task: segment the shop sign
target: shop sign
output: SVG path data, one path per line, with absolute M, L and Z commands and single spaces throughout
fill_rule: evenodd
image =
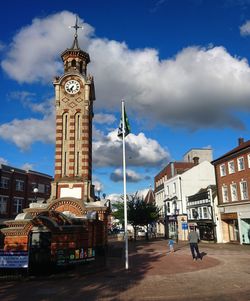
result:
M 22 251 L 10 252 L 0 251 L 0 268 L 28 268 L 28 264 L 29 260 L 28 253 L 27 251 Z
M 187 230 L 188 228 L 188 223 L 187 222 L 183 222 L 182 225 L 182 230 Z
M 224 220 L 234 220 L 238 218 L 237 215 L 237 213 L 221 213 L 221 219 Z

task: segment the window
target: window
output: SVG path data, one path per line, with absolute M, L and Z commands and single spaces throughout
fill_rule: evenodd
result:
M 228 166 L 229 174 L 235 173 L 235 168 L 234 161 L 230 161 L 229 163 L 228 161 Z
M 176 183 L 173 183 L 173 193 L 176 193 Z
M 169 186 L 167 186 L 166 189 L 166 196 L 169 196 Z
M 234 201 L 238 201 L 237 190 L 237 185 L 238 184 L 234 183 L 230 185 L 231 187 L 231 200 Z
M 198 207 L 198 215 L 199 213 L 198 218 L 202 219 L 202 208 L 200 207 Z
M 45 192 L 46 194 L 50 193 L 50 185 L 45 185 Z
M 250 154 L 247 155 L 248 161 L 248 168 L 250 168 Z
M 167 202 L 167 213 L 170 213 L 170 204 L 171 203 Z
M 220 165 L 220 175 L 222 176 L 226 176 L 226 168 L 225 164 L 221 164 L 223 165 Z
M 247 200 L 248 198 L 248 191 L 247 182 L 245 181 L 243 181 L 241 182 L 240 183 L 241 199 L 243 200 Z
M 21 198 L 14 198 L 14 205 L 13 203 L 14 209 L 14 213 L 17 214 L 22 212 L 23 204 L 23 199 Z
M 24 181 L 20 180 L 16 180 L 16 191 L 24 191 Z
M 223 186 L 222 187 L 222 194 L 223 202 L 228 202 L 228 189 L 226 185 L 225 185 Z
M 3 177 L 2 176 L 0 184 L 0 188 L 7 189 L 9 188 L 9 178 Z
M 245 169 L 244 164 L 244 159 L 245 158 L 241 157 L 237 159 L 238 165 L 238 171 L 244 170 Z
M 8 197 L 0 196 L 0 214 L 6 214 L 7 212 L 7 207 Z
M 40 193 L 44 193 L 45 191 L 45 184 L 38 184 L 38 190 Z
M 208 208 L 207 207 L 203 207 L 203 215 L 204 219 L 207 219 L 208 217 Z

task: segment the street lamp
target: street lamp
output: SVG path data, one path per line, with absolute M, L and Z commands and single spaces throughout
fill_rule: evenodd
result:
M 164 225 L 165 239 L 169 239 L 169 227 L 168 222 L 167 207 L 167 203 L 166 205 L 167 200 L 164 200 Z
M 35 202 L 37 202 L 37 194 L 39 190 L 37 189 L 39 188 L 34 188 L 33 190 L 34 194 Z
M 173 200 L 174 209 L 175 225 L 175 231 L 176 233 L 175 232 L 176 239 L 177 244 L 178 242 L 178 228 L 177 213 L 178 215 L 177 206 L 177 197 L 174 197 Z

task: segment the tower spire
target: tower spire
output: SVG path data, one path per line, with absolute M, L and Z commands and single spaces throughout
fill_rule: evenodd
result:
M 79 26 L 78 23 L 78 17 L 76 14 L 76 18 L 75 25 L 71 26 L 68 27 L 70 28 L 74 28 L 75 30 L 74 40 L 72 45 L 71 49 L 80 49 L 78 42 L 78 35 L 77 33 L 78 29 L 83 29 L 83 26 Z

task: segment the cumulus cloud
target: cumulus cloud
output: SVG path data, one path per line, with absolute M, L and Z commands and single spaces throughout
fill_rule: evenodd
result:
M 65 11 L 42 18 L 37 18 L 33 19 L 32 24 L 23 28 L 14 36 L 10 49 L 8 49 L 8 53 L 6 59 L 2 61 L 2 67 L 8 74 L 12 78 L 22 83 L 23 82 L 29 83 L 41 81 L 46 83 L 52 79 L 57 74 L 62 72 L 63 68 L 59 55 L 63 51 L 72 45 L 73 39 L 72 40 L 74 29 L 67 30 L 70 25 L 75 24 L 75 14 Z M 93 33 L 93 29 L 89 24 L 84 24 L 83 34 L 81 40 L 82 44 L 88 45 L 88 36 Z
M 9 123 L 4 124 L 0 125 L 0 137 L 6 141 L 10 141 L 17 145 L 17 146 L 23 150 L 27 150 L 35 142 L 40 141 L 46 143 L 54 143 L 55 139 L 55 134 L 53 130 L 52 132 L 54 121 L 50 118 L 45 117 L 44 119 L 40 120 L 31 118 L 22 120 L 15 119 Z
M 126 138 L 126 147 L 127 165 L 132 166 L 139 166 L 150 167 L 160 165 L 170 159 L 169 153 L 161 147 L 157 141 L 146 137 L 142 132 L 137 135 L 130 133 Z M 117 131 L 112 131 L 106 136 L 103 135 L 103 140 L 93 141 L 93 159 L 94 165 L 99 167 L 106 166 L 122 166 L 122 142 L 117 136 Z
M 120 102 L 123 97 L 127 101 L 127 110 L 144 120 L 171 126 L 180 126 L 194 130 L 203 127 L 231 127 L 243 129 L 244 125 L 237 115 L 231 112 L 250 110 L 250 69 L 247 60 L 233 56 L 222 46 L 202 48 L 198 46 L 188 47 L 183 49 L 172 58 L 160 59 L 158 51 L 150 48 L 131 50 L 125 43 L 99 38 L 93 35 L 94 30 L 89 24 L 83 23 L 84 30 L 79 32 L 79 40 L 82 48 L 90 53 L 91 59 L 89 70 L 95 77 L 96 94 L 98 99 L 95 103 L 95 108 L 115 111 L 120 110 Z M 35 18 L 31 24 L 20 30 L 14 38 L 2 63 L 2 67 L 10 77 L 20 82 L 42 81 L 47 83 L 56 74 L 62 74 L 62 63 L 59 59 L 58 54 L 65 49 L 71 46 L 73 34 L 72 30 L 66 30 L 67 26 L 74 24 L 75 17 L 71 12 L 64 11 L 44 18 Z M 248 33 L 248 22 L 242 28 L 242 32 Z
M 135 183 L 141 181 L 143 178 L 143 176 L 132 170 L 128 169 L 126 171 L 126 178 L 127 182 L 131 182 Z M 121 169 L 116 169 L 111 173 L 110 178 L 113 182 L 119 182 L 123 181 L 123 170 Z
M 250 35 L 250 21 L 246 21 L 240 28 L 240 33 L 242 36 L 246 36 Z

